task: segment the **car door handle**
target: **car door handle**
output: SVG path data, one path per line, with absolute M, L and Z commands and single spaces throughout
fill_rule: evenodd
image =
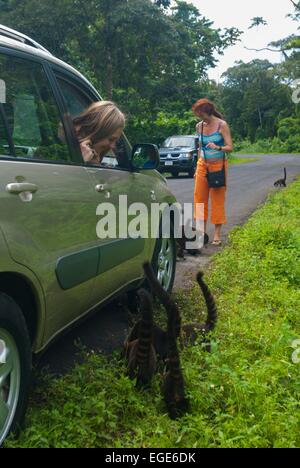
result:
M 154 202 L 156 199 L 156 195 L 154 190 L 151 190 L 150 193 L 150 197 Z
M 95 190 L 98 192 L 100 192 L 111 191 L 111 187 L 107 184 L 98 184 L 95 186 Z
M 13 194 L 20 194 L 24 192 L 34 193 L 38 190 L 38 186 L 35 184 L 33 184 L 25 182 L 20 182 L 22 183 L 11 183 L 6 185 L 6 191 Z

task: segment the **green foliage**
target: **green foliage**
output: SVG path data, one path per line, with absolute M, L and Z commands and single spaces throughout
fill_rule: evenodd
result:
M 137 118 L 133 116 L 130 123 L 136 127 L 132 133 L 139 136 L 139 141 L 152 141 L 153 143 L 160 144 L 163 140 L 172 135 L 178 135 L 195 134 L 195 119 L 191 112 L 185 112 L 181 118 L 175 115 L 165 113 L 165 112 L 160 111 L 152 122 L 146 119 L 145 120 Z M 129 127 L 129 133 L 132 128 Z
M 150 390 L 142 392 L 136 390 L 134 383 L 124 376 L 125 368 L 118 355 L 108 358 L 92 353 L 85 353 L 85 362 L 75 367 L 72 372 L 60 378 L 47 377 L 35 389 L 31 396 L 30 407 L 19 441 L 7 440 L 6 447 L 108 447 L 113 448 L 154 447 L 300 447 L 299 423 L 300 365 L 292 362 L 293 341 L 300 338 L 300 225 L 300 180 L 286 189 L 270 196 L 266 205 L 252 216 L 245 226 L 236 228 L 230 236 L 230 245 L 216 256 L 208 278 L 209 286 L 216 297 L 219 313 L 217 328 L 213 334 L 212 353 L 206 353 L 198 346 L 187 347 L 182 353 L 182 363 L 191 407 L 188 413 L 179 421 L 172 421 L 168 418 L 160 393 L 161 377 L 157 375 Z M 206 310 L 197 285 L 192 289 L 176 296 L 183 313 L 183 322 L 199 319 L 199 311 Z
M 278 125 L 277 137 L 270 139 L 258 139 L 253 143 L 249 140 L 235 141 L 235 152 L 242 153 L 248 153 L 252 154 L 259 153 L 300 153 L 300 136 L 299 132 L 300 124 L 300 118 L 294 117 L 289 117 L 279 120 Z
M 253 143 L 256 139 L 273 138 L 276 134 L 276 125 L 280 118 L 287 117 L 293 112 L 295 107 L 291 99 L 291 93 L 289 87 L 281 82 L 275 71 L 274 66 L 266 60 L 254 60 L 247 64 L 240 62 L 234 67 L 228 69 L 224 75 L 224 81 L 222 91 L 222 102 L 226 116 L 231 125 L 234 136 L 240 139 L 250 139 Z
M 154 3 L 160 7 L 164 8 L 168 8 L 170 6 L 171 2 L 170 0 L 154 0 Z
M 268 24 L 264 19 L 263 17 L 255 17 L 251 20 L 252 22 L 248 29 L 252 29 L 253 27 L 257 27 L 261 25 L 266 26 Z
M 10 0 L 6 6 L 5 11 L 1 10 L 1 22 L 34 38 L 57 56 L 79 69 L 98 89 L 103 98 L 113 98 L 123 107 L 128 117 L 129 136 L 136 143 L 144 134 L 148 140 L 157 141 L 167 136 L 163 130 L 158 137 L 153 131 L 145 134 L 146 130 L 155 128 L 154 121 L 161 120 L 160 112 L 169 116 L 174 112 L 181 121 L 183 115 L 200 96 L 208 85 L 203 83 L 208 69 L 216 65 L 216 52 L 220 53 L 238 40 L 241 32 L 234 27 L 221 30 L 213 28 L 211 21 L 201 15 L 196 7 L 183 1 L 176 1 L 170 10 L 168 1 L 132 0 L 91 0 L 88 4 L 83 0 L 55 0 L 50 3 L 45 0 Z M 188 121 L 184 127 L 189 127 Z
M 251 140 L 235 141 L 234 146 L 235 153 L 248 154 L 275 154 L 296 153 L 296 154 L 300 153 L 300 134 L 290 136 L 287 140 L 283 141 L 276 137 L 272 139 L 257 140 L 253 143 L 249 142 Z
M 86 76 L 100 92 L 103 98 L 114 99 L 124 110 L 127 115 L 127 135 L 133 143 L 146 140 L 158 143 L 173 133 L 194 133 L 194 126 L 189 110 L 194 101 L 202 97 L 209 97 L 224 114 L 230 125 L 235 140 L 267 140 L 275 138 L 279 120 L 296 115 L 299 111 L 291 99 L 291 82 L 300 76 L 299 36 L 293 35 L 282 39 L 271 46 L 284 54 L 285 59 L 282 63 L 274 65 L 264 60 L 255 60 L 247 64 L 240 62 L 224 74 L 224 83 L 219 85 L 206 79 L 208 70 L 217 66 L 216 54 L 223 54 L 225 49 L 240 40 L 241 31 L 233 26 L 222 30 L 214 28 L 211 20 L 203 16 L 193 4 L 180 0 L 172 2 L 168 0 L 89 0 L 54 0 L 50 3 L 45 0 L 9 0 L 1 3 L 1 22 L 34 38 L 57 56 L 74 66 Z M 297 137 L 291 136 L 286 146 L 295 150 L 298 146 Z M 265 24 L 264 18 L 254 17 L 252 26 Z M 297 6 L 293 19 L 298 19 Z
M 287 139 L 291 136 L 296 135 L 299 133 L 300 123 L 300 118 L 289 117 L 284 119 L 280 120 L 278 127 L 278 137 L 283 141 Z

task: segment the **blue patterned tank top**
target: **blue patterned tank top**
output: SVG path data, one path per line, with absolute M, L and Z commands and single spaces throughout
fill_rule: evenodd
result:
M 203 135 L 203 144 L 204 148 L 203 148 L 205 153 L 205 157 L 208 163 L 211 162 L 218 162 L 223 159 L 224 153 L 223 151 L 215 150 L 206 147 L 209 142 L 212 142 L 218 146 L 224 146 L 225 141 L 223 136 L 220 132 L 219 129 L 220 130 L 221 123 L 220 121 L 217 131 L 208 135 Z M 201 133 L 198 133 L 200 145 L 202 145 L 201 137 Z M 226 158 L 226 153 L 225 156 Z

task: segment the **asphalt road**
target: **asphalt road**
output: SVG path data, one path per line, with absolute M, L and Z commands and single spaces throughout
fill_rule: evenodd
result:
M 260 161 L 238 165 L 233 165 L 229 167 L 228 186 L 226 197 L 226 209 L 228 222 L 223 228 L 223 239 L 226 240 L 226 235 L 234 226 L 242 224 L 260 204 L 264 202 L 269 193 L 275 190 L 273 183 L 278 179 L 283 177 L 283 168 L 286 167 L 287 171 L 287 183 L 293 181 L 300 172 L 300 156 L 296 155 L 244 155 L 240 157 L 257 157 Z M 180 175 L 176 179 L 172 177 L 168 178 L 168 183 L 171 189 L 177 198 L 181 203 L 187 203 L 193 201 L 194 180 Z M 213 227 L 208 225 L 208 234 L 212 235 L 213 231 Z
M 243 224 L 258 206 L 265 201 L 269 193 L 276 190 L 273 185 L 274 181 L 283 177 L 283 168 L 287 167 L 287 183 L 291 183 L 300 173 L 300 155 L 259 155 L 259 161 L 245 164 L 230 166 L 229 171 L 226 205 L 228 224 L 223 228 L 222 239 L 226 242 L 228 232 L 235 226 Z M 41 358 L 37 367 L 37 375 L 41 369 L 45 367 L 51 372 L 58 375 L 64 373 L 73 367 L 75 363 L 80 361 L 78 342 L 89 350 L 99 351 L 109 353 L 122 345 L 128 329 L 128 312 L 121 303 L 114 303 L 102 309 L 82 324 L 58 340 Z M 209 246 L 202 250 L 202 254 L 196 257 L 188 256 L 183 260 L 178 262 L 174 288 L 188 287 L 193 283 L 196 271 L 204 269 L 214 253 L 218 251 L 220 247 Z M 168 183 L 180 203 L 193 201 L 194 180 L 182 175 L 177 178 L 168 177 Z M 213 228 L 209 225 L 208 232 L 212 239 Z M 248 155 L 249 158 L 255 155 Z

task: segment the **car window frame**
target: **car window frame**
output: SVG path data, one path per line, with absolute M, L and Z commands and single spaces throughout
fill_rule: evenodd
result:
M 63 125 L 66 139 L 66 143 L 71 159 L 72 160 L 57 160 L 34 158 L 21 157 L 16 155 L 14 142 L 12 137 L 14 151 L 14 155 L 0 155 L 0 160 L 11 160 L 23 162 L 46 164 L 63 165 L 69 166 L 78 165 L 80 157 L 82 160 L 81 154 L 76 154 L 73 140 L 70 134 L 70 129 L 66 117 L 63 112 L 63 106 L 61 100 L 60 92 L 58 92 L 52 71 L 48 61 L 45 58 L 34 55 L 24 51 L 20 51 L 6 46 L 0 45 L 0 54 L 25 60 L 37 63 L 41 66 L 45 74 L 47 81 L 58 111 L 58 115 Z M 74 155 L 76 160 L 74 162 Z
M 86 96 L 91 103 L 97 101 L 102 100 L 102 98 L 98 92 L 91 86 L 86 82 L 78 76 L 74 74 L 70 71 L 63 68 L 56 64 L 50 64 L 51 70 L 54 76 L 55 83 L 59 92 L 61 101 L 62 101 L 63 111 L 66 115 L 68 113 L 62 91 L 58 82 L 59 79 L 65 81 L 78 90 L 78 93 Z M 132 172 L 133 170 L 131 166 L 127 168 L 118 166 L 114 167 L 107 167 L 96 164 L 94 165 L 88 164 L 82 160 L 79 142 L 73 130 L 72 122 L 68 118 L 68 125 L 71 127 L 70 130 L 71 137 L 73 141 L 73 145 L 77 148 L 80 153 L 81 160 L 78 164 L 84 167 L 94 167 L 104 169 L 108 169 L 119 170 L 128 172 Z M 124 132 L 122 132 L 122 139 L 123 137 L 130 153 L 132 152 L 132 147 Z M 129 158 L 129 164 L 130 162 L 130 156 Z
M 86 81 L 62 66 L 52 62 L 43 57 L 38 56 L 26 51 L 17 50 L 13 47 L 0 44 L 0 53 L 9 56 L 31 61 L 40 64 L 44 71 L 54 99 L 57 106 L 59 116 L 63 125 L 65 134 L 67 147 L 71 157 L 70 161 L 20 157 L 16 155 L 15 147 L 13 143 L 14 155 L 0 155 L 0 160 L 10 160 L 33 163 L 73 166 L 92 167 L 104 169 L 109 169 L 104 166 L 92 165 L 89 166 L 83 161 L 79 143 L 73 130 L 73 126 L 69 119 L 63 95 L 56 77 L 56 72 L 63 79 L 70 82 L 70 84 L 78 88 L 81 93 L 94 100 L 103 100 L 98 92 Z M 129 172 L 138 172 L 129 164 L 130 167 L 120 167 L 116 166 L 113 170 L 119 170 Z M 122 135 L 130 153 L 132 150 L 132 146 L 123 131 Z
M 3 103 L 0 103 L 0 118 L 2 121 L 5 131 L 5 137 L 7 141 L 10 153 L 12 154 L 7 155 L 3 155 L 5 158 L 5 156 L 9 158 L 15 158 L 16 156 L 16 152 L 14 142 L 11 134 L 9 128 L 6 115 L 3 108 Z

